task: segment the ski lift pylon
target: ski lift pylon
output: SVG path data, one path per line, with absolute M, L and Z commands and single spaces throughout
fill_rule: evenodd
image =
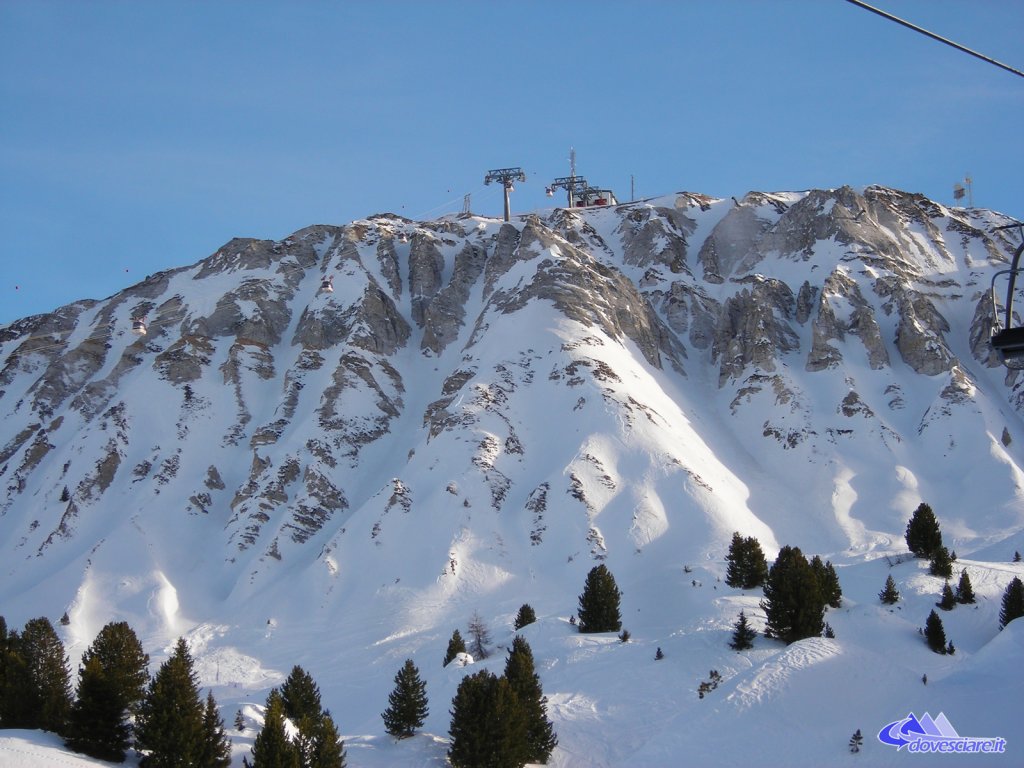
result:
M 1024 247 L 1024 223 L 1017 223 L 996 228 L 1001 229 L 1019 228 L 1022 242 L 1017 248 L 1012 259 L 1010 269 L 997 272 L 992 279 L 992 298 L 994 318 L 993 331 L 990 340 L 990 345 L 996 352 L 1003 365 L 1012 370 L 1024 370 L 1024 326 L 1014 326 L 1013 311 L 1013 300 L 1016 278 L 1022 270 L 1019 264 Z M 1002 275 L 1009 275 L 1005 306 L 1005 321 L 1000 329 L 996 307 L 995 281 Z

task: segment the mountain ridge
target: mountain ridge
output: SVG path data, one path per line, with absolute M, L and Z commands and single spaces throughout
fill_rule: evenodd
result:
M 1023 429 L 1018 375 L 1001 370 L 986 342 L 994 317 L 987 282 L 1016 246 L 1001 214 L 946 207 L 897 189 L 847 187 L 718 199 L 687 192 L 605 208 L 543 211 L 500 221 L 466 213 L 422 223 L 383 213 L 343 226 L 313 225 L 278 241 L 237 238 L 196 264 L 161 272 L 103 301 L 83 301 L 0 328 L 0 409 L 6 425 L 0 445 L 0 516 L 6 576 L 2 600 L 10 624 L 32 617 L 43 599 L 68 612 L 71 647 L 82 649 L 104 615 L 128 617 L 144 637 L 162 645 L 184 632 L 283 662 L 271 641 L 282 632 L 324 642 L 334 622 L 344 623 L 346 642 L 392 659 L 442 641 L 455 618 L 486 599 L 504 616 L 536 590 L 543 617 L 570 614 L 584 574 L 595 562 L 607 562 L 630 596 L 692 566 L 704 582 L 718 577 L 732 531 L 757 536 L 769 555 L 790 543 L 854 569 L 902 552 L 905 520 L 922 499 L 935 504 L 948 540 L 963 555 L 983 561 L 994 548 L 1021 549 Z M 149 334 L 133 337 L 130 320 L 146 315 Z M 352 672 L 343 679 L 369 695 L 367 678 Z M 318 290 L 333 275 L 333 292 Z

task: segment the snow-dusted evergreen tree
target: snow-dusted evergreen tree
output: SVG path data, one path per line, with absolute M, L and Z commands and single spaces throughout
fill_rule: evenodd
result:
M 621 628 L 620 599 L 621 595 L 613 575 L 603 563 L 591 569 L 587 577 L 583 591 L 579 597 L 579 620 L 578 625 L 580 633 L 618 632 Z
M 407 659 L 394 678 L 395 687 L 389 695 L 389 707 L 381 714 L 387 733 L 399 740 L 412 736 L 416 730 L 422 726 L 429 711 L 425 682 L 420 678 L 419 671 L 411 659 Z
M 443 662 L 443 666 L 447 666 L 459 653 L 466 653 L 467 651 L 465 643 L 458 629 L 455 629 L 449 641 Z
M 966 568 L 962 570 L 959 582 L 956 591 L 956 602 L 963 604 L 972 604 L 976 602 L 975 594 L 968 574 Z
M 999 628 L 1002 629 L 1012 621 L 1024 615 L 1024 584 L 1019 577 L 1014 577 L 1008 585 L 1003 594 L 999 619 Z
M 883 589 L 879 594 L 880 601 L 884 604 L 891 605 L 897 602 L 900 598 L 900 594 L 897 588 L 894 580 L 892 576 L 888 575 Z
M 516 695 L 526 721 L 526 762 L 545 764 L 558 741 L 551 722 L 547 716 L 547 700 L 543 693 L 540 679 L 536 672 L 532 650 L 526 640 L 519 636 L 515 636 L 506 663 L 504 674 Z
M 930 558 L 935 550 L 942 545 L 942 540 L 939 525 L 932 508 L 926 503 L 922 502 L 917 508 L 908 522 L 905 535 L 908 547 L 915 556 L 921 558 Z
M 523 604 L 520 608 L 514 621 L 514 629 L 518 630 L 536 621 L 536 615 L 534 609 L 528 604 Z
M 730 643 L 730 647 L 737 651 L 749 649 L 753 646 L 753 641 L 757 633 L 750 625 L 742 609 L 734 626 L 734 631 Z
M 924 632 L 925 639 L 928 646 L 932 651 L 942 654 L 946 653 L 946 646 L 947 642 L 943 625 L 941 619 L 933 609 L 929 615 L 926 621 Z

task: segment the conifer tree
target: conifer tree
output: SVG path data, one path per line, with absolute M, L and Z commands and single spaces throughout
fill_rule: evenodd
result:
M 768 578 L 764 586 L 765 599 L 760 603 L 766 614 L 766 637 L 781 639 L 788 644 L 801 639 L 820 636 L 823 630 L 825 604 L 818 578 L 799 548 L 786 545 L 781 549 L 775 562 L 770 569 Z
M 486 670 L 464 677 L 453 699 L 451 713 L 449 759 L 453 768 L 477 768 L 482 765 L 491 768 L 522 768 L 527 760 L 527 724 L 516 695 L 509 682 L 503 677 L 498 677 Z
M 952 564 L 953 560 L 948 550 L 945 546 L 938 546 L 932 553 L 929 568 L 929 573 L 934 576 L 947 579 L 952 577 Z
M 471 639 L 469 647 L 470 654 L 477 660 L 485 659 L 489 654 L 487 650 L 487 646 L 491 641 L 489 629 L 477 610 L 473 614 L 470 618 L 468 626 L 468 632 Z
M 621 594 L 613 576 L 603 563 L 591 569 L 587 577 L 583 591 L 579 597 L 579 629 L 580 633 L 618 632 L 621 628 L 620 600 Z
M 202 768 L 228 768 L 231 764 L 231 742 L 226 735 L 223 721 L 219 713 L 215 699 L 212 692 L 208 692 L 203 715 L 203 740 L 201 754 L 197 767 Z
M 849 741 L 849 748 L 851 753 L 858 753 L 863 743 L 863 737 L 859 728 L 851 737 Z
M 104 672 L 114 687 L 124 709 L 129 713 L 136 713 L 146 691 L 146 686 L 149 680 L 149 657 L 144 651 L 136 634 L 125 621 L 106 623 L 82 657 L 83 665 L 93 658 L 98 660 Z
M 837 574 L 830 561 L 822 562 L 820 556 L 816 555 L 809 562 L 819 582 L 823 598 L 828 606 L 835 608 L 840 608 L 842 593 Z
M 285 682 L 281 686 L 280 693 L 285 716 L 297 725 L 305 718 L 315 719 L 320 717 L 322 713 L 321 695 L 318 687 L 311 675 L 300 666 L 295 665 Z
M 458 629 L 455 629 L 449 641 L 446 653 L 443 662 L 443 666 L 447 666 L 459 653 L 466 653 L 467 651 L 465 643 Z
M 267 698 L 263 727 L 255 739 L 251 750 L 253 757 L 252 768 L 301 768 L 299 748 L 288 739 L 285 728 L 284 704 L 279 689 L 273 688 Z
M 24 659 L 27 685 L 25 706 L 29 722 L 19 727 L 47 730 L 64 735 L 71 706 L 71 687 L 67 656 L 62 642 L 48 619 L 41 617 L 27 621 L 17 644 L 17 653 Z
M 411 659 L 407 659 L 394 678 L 395 686 L 389 697 L 389 707 L 381 714 L 387 733 L 399 740 L 412 736 L 416 730 L 422 726 L 429 711 L 425 683 L 421 680 L 418 669 Z
M 936 549 L 942 545 L 941 533 L 938 522 L 931 507 L 925 503 L 921 503 L 913 514 L 907 525 L 905 536 L 908 547 L 915 556 L 921 558 L 929 558 Z
M 0 728 L 36 728 L 36 713 L 38 709 L 38 697 L 27 660 L 22 654 L 20 634 L 15 630 L 11 630 L 7 637 L 0 665 Z
M 969 576 L 966 569 L 962 569 L 960 579 L 956 591 L 956 599 L 958 603 L 965 604 L 972 604 L 976 602 L 976 598 L 973 589 Z
M 942 654 L 946 653 L 946 638 L 943 625 L 941 619 L 933 609 L 927 618 L 924 633 L 925 639 L 929 648 L 936 653 Z
M 66 745 L 72 750 L 101 760 L 123 762 L 131 742 L 130 731 L 121 698 L 114 682 L 106 673 L 99 658 L 94 656 L 85 660 L 80 672 L 76 698 L 70 712 L 67 732 Z
M 730 643 L 730 647 L 737 651 L 749 649 L 753 646 L 753 641 L 756 636 L 756 632 L 750 625 L 742 609 L 734 626 L 734 631 Z
M 946 581 L 943 588 L 940 601 L 937 605 L 940 609 L 947 611 L 952 610 L 955 606 L 957 601 L 949 582 Z
M 143 768 L 180 768 L 199 764 L 204 749 L 203 706 L 199 696 L 196 676 L 193 667 L 194 663 L 183 638 L 179 638 L 172 654 L 161 666 L 151 681 L 140 707 L 136 728 L 136 749 L 143 754 L 140 764 Z
M 311 733 L 309 744 L 308 756 L 302 768 L 345 768 L 346 753 L 335 723 L 329 711 L 325 711 L 316 721 Z
M 999 617 L 999 626 L 1000 630 L 1012 621 L 1024 615 L 1024 584 L 1019 577 L 1014 577 L 1005 590 L 1002 599 Z
M 879 594 L 879 598 L 883 604 L 891 605 L 897 602 L 900 598 L 900 594 L 896 587 L 895 582 L 891 575 L 888 575 L 883 589 Z
M 514 629 L 518 630 L 536 621 L 536 615 L 533 608 L 528 604 L 523 604 L 520 608 L 514 622 Z
M 768 574 L 768 566 L 765 556 L 758 540 L 754 537 L 742 537 L 739 532 L 734 532 L 726 560 L 727 564 L 726 581 L 727 585 L 735 588 L 750 589 L 762 586 Z
M 516 695 L 526 721 L 526 762 L 545 764 L 558 742 L 551 722 L 547 716 L 547 700 L 543 693 L 539 676 L 536 673 L 532 650 L 526 640 L 519 636 L 515 636 L 506 663 L 504 674 Z

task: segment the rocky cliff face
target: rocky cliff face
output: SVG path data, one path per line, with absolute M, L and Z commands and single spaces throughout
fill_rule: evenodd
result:
M 151 545 L 165 529 L 193 531 L 196 548 L 224 563 L 229 584 L 253 583 L 278 561 L 323 562 L 336 574 L 344 557 L 418 530 L 424 537 L 423 569 L 457 580 L 472 557 L 459 553 L 487 515 L 508 515 L 491 545 L 506 552 L 513 537 L 528 551 L 571 561 L 639 551 L 671 533 L 673 514 L 699 517 L 704 535 L 681 545 L 693 555 L 718 553 L 741 518 L 779 539 L 793 539 L 777 512 L 784 504 L 807 504 L 803 535 L 831 548 L 872 546 L 897 525 L 886 514 L 835 496 L 871 450 L 887 452 L 892 468 L 864 500 L 909 493 L 910 482 L 942 484 L 935 457 L 977 465 L 966 449 L 995 451 L 1003 467 L 1018 467 L 1020 383 L 997 366 L 985 342 L 993 313 L 987 283 L 1017 244 L 997 213 L 943 207 L 917 195 L 875 187 L 748 195 L 723 201 L 688 192 L 612 208 L 546 211 L 505 223 L 469 214 L 420 223 L 385 214 L 341 226 L 312 226 L 277 242 L 235 239 L 195 265 L 159 273 L 103 302 L 84 301 L 0 328 L 0 523 L 5 561 L 54 558 L 83 570 L 97 544 L 130 528 Z M 1011 498 L 1020 493 L 1014 472 L 995 473 Z M 132 336 L 130 318 L 147 316 L 149 335 Z M 910 447 L 926 433 L 930 441 L 912 459 Z M 334 277 L 334 293 L 318 290 L 327 276 Z

